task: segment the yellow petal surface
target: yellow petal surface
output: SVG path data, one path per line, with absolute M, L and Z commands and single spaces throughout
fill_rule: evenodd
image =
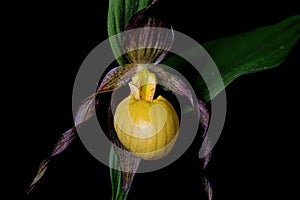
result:
M 144 100 L 135 100 L 133 96 L 129 96 L 122 101 L 118 106 L 114 115 L 115 127 L 118 137 L 122 144 L 131 152 L 144 159 L 150 160 L 155 159 L 159 159 L 165 156 L 172 149 L 177 137 L 179 126 L 179 120 L 176 112 L 169 102 L 161 96 L 151 102 Z

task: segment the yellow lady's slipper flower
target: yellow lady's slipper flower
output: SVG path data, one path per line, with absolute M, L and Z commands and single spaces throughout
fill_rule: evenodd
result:
M 153 100 L 156 84 L 156 78 L 154 73 L 149 72 L 147 68 L 143 68 L 136 73 L 129 85 L 132 93 L 120 103 L 117 108 L 114 117 L 114 125 L 119 139 L 124 146 L 132 153 L 144 159 L 149 160 L 159 159 L 167 155 L 173 147 L 177 137 L 179 126 L 179 122 L 177 114 L 174 108 L 166 99 L 161 96 Z

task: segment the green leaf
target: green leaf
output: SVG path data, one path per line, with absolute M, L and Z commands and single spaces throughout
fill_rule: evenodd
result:
M 118 157 L 115 151 L 113 146 L 111 146 L 109 158 L 110 174 L 112 190 L 112 200 L 119 200 L 123 199 L 122 182 L 122 176 L 119 163 Z
M 109 2 L 108 15 L 108 19 L 107 23 L 108 27 L 108 36 L 110 37 L 115 35 L 124 31 L 127 25 L 130 18 L 139 11 L 151 4 L 152 0 L 138 0 L 140 1 L 132 0 L 110 0 Z M 115 40 L 111 39 L 110 40 L 111 45 L 113 53 L 116 55 L 122 55 L 121 52 L 120 38 L 115 37 Z M 123 66 L 124 64 L 128 64 L 128 62 L 124 56 L 123 56 L 116 58 L 120 66 Z
M 244 74 L 252 73 L 273 68 L 281 64 L 300 38 L 300 15 L 292 16 L 276 24 L 268 26 L 261 27 L 251 31 L 233 36 L 217 39 L 203 44 L 204 47 L 213 59 L 217 66 L 223 79 L 225 87 L 238 77 Z M 196 87 L 197 90 L 201 92 L 200 98 L 207 102 L 217 95 L 220 92 L 225 88 L 221 86 L 212 86 L 213 90 L 210 95 L 206 85 L 200 77 L 194 77 L 194 82 L 190 84 Z M 174 68 L 180 68 L 188 63 L 177 56 L 173 56 L 166 59 L 163 63 L 170 66 L 174 66 Z M 188 54 L 196 57 L 198 52 L 197 48 L 187 51 Z M 214 83 L 213 79 L 210 84 Z

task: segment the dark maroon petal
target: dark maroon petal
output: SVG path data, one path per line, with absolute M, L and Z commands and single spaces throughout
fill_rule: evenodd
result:
M 100 93 L 111 91 L 119 87 L 123 84 L 130 80 L 134 73 L 135 65 L 124 65 L 126 66 L 114 68 L 105 76 L 96 93 L 90 96 L 83 101 L 76 114 L 74 121 L 75 126 L 62 134 L 62 135 L 54 147 L 49 157 L 42 161 L 39 167 L 38 171 L 27 192 L 28 193 L 33 189 L 36 184 L 43 176 L 47 169 L 48 164 L 53 157 L 63 152 L 73 141 L 77 135 L 76 129 L 80 128 L 83 123 L 88 120 L 94 115 L 96 108 L 98 104 L 98 100 L 95 100 L 96 96 Z
M 210 117 L 209 110 L 207 108 L 205 103 L 198 99 L 198 110 L 199 118 L 201 125 L 204 130 L 204 136 L 206 136 L 206 132 L 209 124 Z
M 127 65 L 114 68 L 106 74 L 106 75 L 103 79 L 98 89 L 97 88 L 97 93 L 101 93 L 113 91 L 115 89 L 117 89 L 123 85 L 124 85 L 133 77 L 136 72 L 136 65 L 134 64 L 129 64 Z
M 155 63 L 159 63 L 167 54 L 171 47 L 173 43 L 174 36 L 173 31 L 170 25 L 166 22 L 165 18 L 159 8 L 159 2 L 155 2 L 150 5 L 144 9 L 140 11 L 130 18 L 126 30 L 122 35 L 122 48 L 124 53 L 127 58 L 131 63 L 140 64 Z
M 158 79 L 158 83 L 162 84 L 167 89 L 175 93 L 176 94 L 186 96 L 190 102 L 193 107 L 194 107 L 194 104 L 192 95 L 190 90 L 186 84 L 177 76 L 163 69 L 164 68 L 156 65 L 148 65 L 148 69 L 156 74 L 156 75 Z
M 28 191 L 27 189 L 27 194 L 34 188 L 38 181 L 42 178 L 46 171 L 48 166 L 48 164 L 51 160 L 51 159 L 61 153 L 66 149 L 67 149 L 76 137 L 77 135 L 76 129 L 80 128 L 81 124 L 83 123 L 92 117 L 95 112 L 95 95 L 93 95 L 84 100 L 78 111 L 74 121 L 75 121 L 75 126 L 70 129 L 62 134 L 58 141 L 55 145 L 49 157 L 42 161 L 40 165 L 37 173 L 34 179 L 30 185 Z
M 34 188 L 36 184 L 42 177 L 46 171 L 49 160 L 50 159 L 46 159 L 42 161 L 40 165 L 37 173 L 34 179 L 29 187 L 27 191 L 27 194 L 29 194 L 33 188 Z
M 75 139 L 76 135 L 76 131 L 75 126 L 64 133 L 63 134 L 60 138 L 56 145 L 55 145 L 54 149 L 51 154 L 47 159 L 43 160 L 39 166 L 38 172 L 37 173 L 34 179 L 30 185 L 27 191 L 27 194 L 34 188 L 38 181 L 42 178 L 46 171 L 48 166 L 48 164 L 53 157 L 59 154 L 67 148 L 72 142 Z
M 211 148 L 210 147 L 210 142 L 208 137 L 207 136 L 207 129 L 209 125 L 210 115 L 205 103 L 200 100 L 198 100 L 198 112 L 200 123 L 203 129 L 203 133 L 202 137 L 203 141 L 203 144 L 206 144 L 206 148 L 208 152 Z M 205 169 L 210 160 L 211 156 L 211 152 L 209 152 L 203 159 L 203 169 Z
M 208 196 L 208 200 L 212 200 L 213 193 L 212 188 L 208 179 L 207 179 L 205 176 L 204 181 L 205 190 Z
M 99 100 L 95 100 L 97 93 L 96 93 L 92 95 L 83 100 L 83 101 L 76 113 L 74 120 L 75 127 L 77 127 L 81 125 L 84 122 L 88 120 L 94 115 L 96 108 L 96 102 Z

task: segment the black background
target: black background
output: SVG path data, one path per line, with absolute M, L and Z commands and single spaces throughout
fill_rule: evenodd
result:
M 8 172 L 9 181 L 4 184 L 13 191 L 9 195 L 19 194 L 25 198 L 24 192 L 34 176 L 40 161 L 48 155 L 60 134 L 73 125 L 71 103 L 73 83 L 78 69 L 84 59 L 94 47 L 107 38 L 106 24 L 107 16 L 107 1 L 93 1 L 48 1 L 17 4 L 12 6 L 12 12 L 7 16 L 11 21 L 12 38 L 10 47 L 7 51 L 11 57 L 6 67 L 9 72 L 10 81 L 16 84 L 7 92 L 11 105 L 7 117 L 12 123 L 6 124 L 9 128 L 7 135 L 12 136 L 8 143 L 10 147 L 3 153 L 10 158 L 7 167 L 14 163 L 13 172 Z M 214 149 L 207 173 L 213 187 L 215 200 L 231 199 L 271 199 L 275 198 L 288 199 L 295 194 L 291 180 L 296 179 L 297 146 L 299 98 L 295 96 L 299 90 L 297 69 L 300 65 L 299 56 L 300 48 L 299 43 L 287 58 L 285 62 L 276 68 L 255 74 L 241 76 L 226 88 L 228 109 L 225 126 L 220 139 Z M 260 26 L 272 24 L 292 15 L 300 13 L 297 6 L 287 1 L 266 3 L 262 1 L 247 1 L 219 3 L 215 1 L 204 2 L 192 1 L 169 1 L 164 2 L 165 9 L 174 29 L 186 34 L 197 40 L 200 44 L 213 39 L 250 30 Z M 110 190 L 109 169 L 90 155 L 80 141 L 76 141 L 71 148 L 53 160 L 42 180 L 26 199 L 72 199 L 78 197 L 82 199 L 110 199 Z M 204 199 L 201 178 L 201 164 L 196 155 L 200 145 L 196 140 L 189 150 L 178 160 L 164 169 L 154 172 L 136 175 L 128 199 Z

